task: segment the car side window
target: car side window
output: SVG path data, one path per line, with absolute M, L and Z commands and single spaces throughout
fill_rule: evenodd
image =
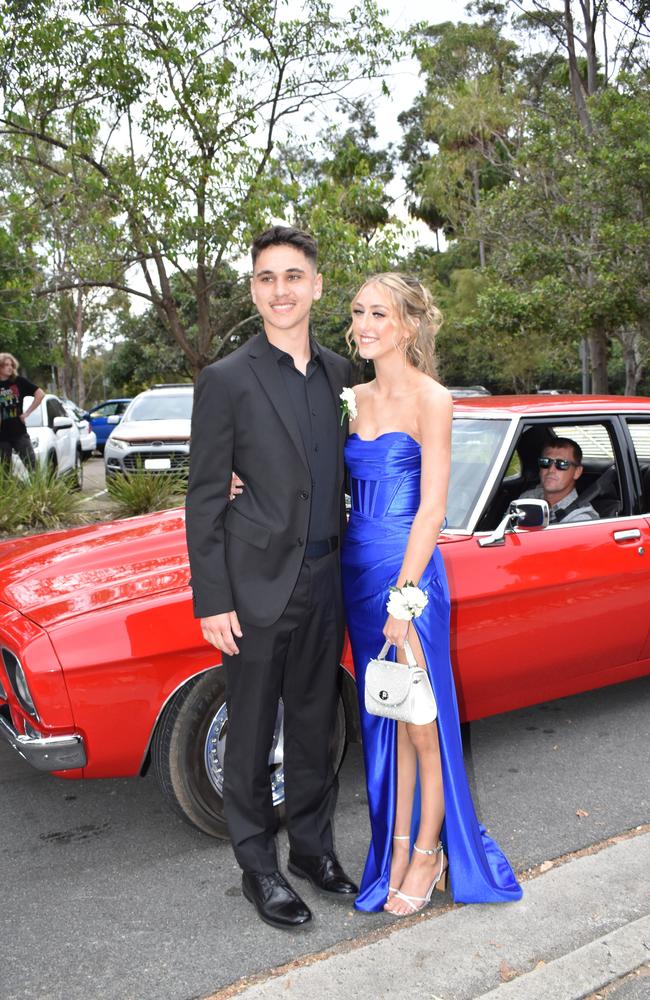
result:
M 104 418 L 113 415 L 118 412 L 122 412 L 117 407 L 121 404 L 113 403 L 107 403 L 94 408 L 91 412 L 91 417 L 96 418 Z
M 49 426 L 52 427 L 53 423 L 55 417 L 66 417 L 67 415 L 63 406 L 58 400 L 54 398 L 48 399 L 46 404 L 48 421 Z
M 636 419 L 628 419 L 627 423 L 629 432 L 633 442 L 640 475 L 642 494 L 641 498 L 642 504 L 641 513 L 650 514 L 650 420 Z
M 583 454 L 583 471 L 575 486 L 578 497 L 586 506 L 592 507 L 601 519 L 619 516 L 624 513 L 624 501 L 616 454 L 614 429 L 609 420 L 574 423 L 561 423 L 551 420 L 546 423 L 539 422 L 524 424 L 496 493 L 487 508 L 477 527 L 481 530 L 493 530 L 507 511 L 509 504 L 523 496 L 541 496 L 538 460 L 544 448 L 559 438 L 569 438 L 579 445 Z M 570 523 L 580 523 L 577 510 Z
M 624 511 L 622 486 L 616 456 L 614 430 L 609 421 L 604 420 L 599 422 L 572 424 L 551 425 L 552 436 L 570 438 L 578 444 L 582 451 L 583 473 L 577 484 L 577 490 L 579 497 L 589 503 L 596 511 L 601 519 L 620 516 Z

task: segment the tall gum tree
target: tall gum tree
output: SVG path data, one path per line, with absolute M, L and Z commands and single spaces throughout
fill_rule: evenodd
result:
M 647 4 L 622 0 L 561 0 L 560 4 L 548 0 L 510 0 L 510 4 L 520 15 L 520 23 L 539 30 L 564 54 L 567 61 L 570 92 L 578 121 L 587 139 L 597 144 L 600 140 L 598 124 L 591 105 L 600 92 L 607 88 L 620 72 L 647 65 L 644 47 L 650 37 L 647 26 Z M 594 309 L 595 320 L 584 339 L 585 357 L 588 361 L 590 390 L 596 393 L 608 391 L 608 347 L 610 332 L 598 318 L 599 309 Z M 591 208 L 592 219 L 588 242 L 596 253 L 601 228 L 600 205 L 595 201 Z M 583 272 L 588 299 L 597 299 L 598 276 L 594 266 L 588 265 Z
M 446 220 L 447 235 L 457 244 L 477 243 L 483 278 L 476 299 L 475 323 L 468 316 L 454 327 L 457 299 L 452 295 L 449 330 L 468 331 L 466 357 L 471 357 L 471 338 L 477 334 L 494 348 L 494 372 L 511 370 L 514 384 L 535 384 L 535 369 L 546 378 L 549 366 L 532 359 L 546 356 L 558 374 L 567 372 L 566 349 L 577 353 L 579 339 L 588 345 L 592 390 L 608 391 L 608 348 L 618 339 L 627 353 L 628 388 L 634 388 L 633 373 L 641 374 L 645 278 L 642 263 L 648 259 L 644 116 L 647 86 L 643 27 L 619 5 L 530 3 L 475 3 L 471 10 L 487 19 L 479 24 L 440 25 L 418 30 L 426 86 L 422 96 L 403 121 L 408 127 L 403 154 L 409 165 L 412 190 L 426 217 L 433 208 Z M 506 30 L 508 9 L 514 15 L 519 48 Z M 612 51 L 595 36 L 606 28 Z M 527 366 L 512 361 L 525 352 Z

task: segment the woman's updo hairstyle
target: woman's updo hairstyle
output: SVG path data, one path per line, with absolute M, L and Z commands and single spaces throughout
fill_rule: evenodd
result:
M 435 339 L 443 320 L 442 314 L 435 304 L 429 291 L 419 280 L 410 275 L 399 272 L 387 272 L 372 276 L 364 283 L 359 292 L 370 285 L 377 284 L 386 289 L 397 312 L 399 321 L 405 332 L 403 340 L 395 346 L 404 353 L 406 359 L 415 367 L 436 379 L 438 378 Z M 352 346 L 351 329 L 347 334 L 348 345 Z

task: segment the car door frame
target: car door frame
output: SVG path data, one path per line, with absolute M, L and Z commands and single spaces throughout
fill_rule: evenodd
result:
M 618 414 L 594 408 L 593 412 L 519 414 L 516 431 L 481 510 L 476 511 L 476 523 L 498 491 L 522 433 L 533 424 L 557 427 L 601 423 L 608 427 L 620 481 L 624 513 L 615 517 L 582 522 L 559 523 L 534 531 L 516 529 L 506 535 L 501 545 L 481 549 L 477 541 L 491 531 L 475 531 L 469 548 L 455 551 L 453 565 L 456 629 L 455 643 L 462 686 L 476 693 L 484 711 L 507 711 L 510 703 L 534 702 L 584 689 L 586 675 L 591 687 L 634 676 L 635 665 L 641 662 L 643 643 L 639 622 L 635 620 L 634 630 L 625 635 L 626 651 L 618 663 L 612 653 L 615 644 L 599 645 L 598 627 L 610 630 L 617 610 L 632 617 L 635 599 L 634 574 L 645 574 L 644 565 L 636 561 L 645 546 L 650 553 L 650 524 L 638 511 L 638 493 L 627 433 Z M 616 584 L 611 586 L 611 614 L 599 625 L 597 609 L 608 605 L 608 576 Z M 569 641 L 571 645 L 553 656 L 551 644 L 544 650 L 545 637 L 552 636 L 556 642 Z M 562 548 L 550 540 L 567 539 L 567 559 L 561 563 Z M 545 585 L 545 573 L 556 582 L 557 593 Z M 638 530 L 640 540 L 615 536 Z M 585 569 L 584 586 L 579 576 L 581 562 Z M 617 569 L 618 565 L 631 567 L 628 575 Z M 530 636 L 532 654 L 526 650 L 526 635 Z M 474 707 L 467 703 L 468 716 L 474 715 Z M 510 694 L 499 689 L 504 683 L 510 687 Z M 604 562 L 600 557 L 600 549 L 607 554 Z M 571 632 L 574 610 L 576 625 Z M 627 626 L 619 619 L 621 630 Z

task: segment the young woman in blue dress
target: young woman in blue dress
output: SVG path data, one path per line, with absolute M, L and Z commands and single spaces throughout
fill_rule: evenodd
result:
M 374 380 L 352 387 L 350 433 L 345 447 L 353 506 L 342 552 L 343 590 L 358 687 L 372 837 L 356 907 L 362 910 L 384 910 L 403 917 L 428 905 L 434 888 L 444 888 L 448 870 L 455 900 L 489 902 L 519 899 L 522 893 L 506 857 L 477 821 L 464 769 L 457 704 L 449 655 L 449 597 L 444 567 L 437 543 L 444 521 L 451 462 L 452 399 L 436 378 L 435 337 L 442 318 L 425 286 L 409 276 L 392 272 L 371 277 L 354 297 L 348 342 L 361 358 L 374 364 Z M 364 704 L 364 669 L 386 638 L 394 644 L 398 661 L 405 662 L 404 643 L 407 638 L 418 662 L 428 670 L 438 707 L 438 721 L 425 725 L 411 725 L 367 714 Z M 417 617 L 410 616 L 407 585 L 416 585 L 422 593 Z

